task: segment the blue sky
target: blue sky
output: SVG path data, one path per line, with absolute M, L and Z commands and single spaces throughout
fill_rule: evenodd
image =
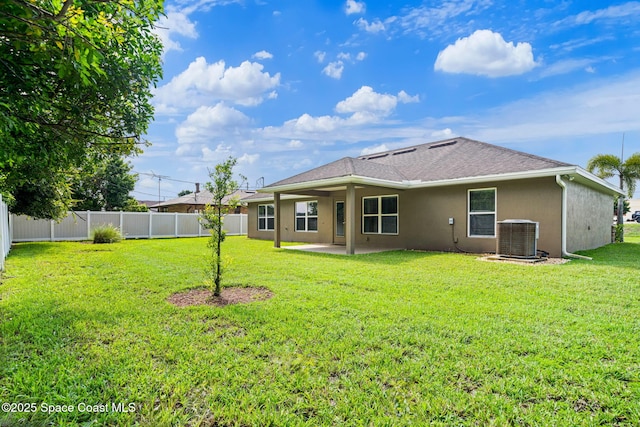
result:
M 369 1 L 169 0 L 156 30 L 164 45 L 164 78 L 154 91 L 155 118 L 146 137 L 153 145 L 132 161 L 135 170 L 141 173 L 134 197 L 157 200 L 159 182 L 147 173 L 167 176 L 160 185 L 162 199 L 174 198 L 179 190 L 195 188 L 190 182 L 207 182 L 207 170 L 230 156 L 238 158 L 237 171 L 246 176 L 250 187 L 270 183 L 346 156 L 354 156 L 458 136 L 463 136 L 583 166 L 596 153 L 620 154 L 624 133 L 625 153 L 640 152 L 640 1 L 572 1 L 466 0 L 379 2 Z

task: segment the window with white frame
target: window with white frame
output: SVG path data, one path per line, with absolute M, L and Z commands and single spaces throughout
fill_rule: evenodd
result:
M 362 228 L 363 234 L 398 234 L 398 195 L 387 195 L 385 196 L 363 197 L 362 218 Z
M 265 204 L 263 205 L 258 205 L 258 231 L 270 231 L 274 230 L 274 204 Z
M 314 232 L 318 230 L 318 201 L 307 201 L 305 202 L 295 202 L 295 231 L 306 232 Z
M 468 233 L 469 237 L 495 237 L 496 221 L 496 188 L 478 189 L 468 190 Z

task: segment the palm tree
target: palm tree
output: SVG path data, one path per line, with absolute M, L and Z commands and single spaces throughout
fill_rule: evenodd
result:
M 594 172 L 599 177 L 605 179 L 611 178 L 615 176 L 619 176 L 619 188 L 631 199 L 635 191 L 637 181 L 640 180 L 640 153 L 635 153 L 623 161 L 622 158 L 609 154 L 599 154 L 590 159 L 587 165 L 587 171 Z M 618 225 L 622 225 L 624 221 L 623 217 L 624 213 L 624 196 L 618 197 L 617 222 Z

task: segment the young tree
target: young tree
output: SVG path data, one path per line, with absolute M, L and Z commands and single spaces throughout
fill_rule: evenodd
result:
M 215 166 L 214 170 L 209 170 L 209 176 L 213 182 L 206 182 L 205 187 L 213 196 L 211 204 L 207 205 L 204 211 L 201 215 L 201 220 L 204 226 L 209 229 L 211 236 L 208 246 L 211 250 L 209 269 L 210 276 L 213 283 L 213 296 L 220 296 L 221 291 L 222 271 L 221 246 L 226 234 L 223 228 L 223 223 L 224 215 L 233 211 L 239 205 L 239 200 L 231 196 L 239 189 L 239 185 L 233 178 L 233 169 L 237 162 L 235 158 L 229 157 L 226 161 Z
M 84 165 L 87 160 L 99 154 L 129 155 L 140 151 L 141 138 L 153 116 L 153 108 L 150 101 L 152 88 L 161 76 L 161 43 L 152 30 L 163 9 L 163 0 L 3 0 L 0 6 L 0 192 L 8 198 L 12 212 L 42 218 L 60 218 L 71 205 L 71 179 Z
M 599 154 L 590 159 L 587 165 L 587 170 L 594 173 L 601 178 L 606 179 L 617 176 L 619 179 L 619 187 L 630 199 L 635 192 L 637 180 L 640 180 L 640 153 L 635 153 L 625 160 L 614 155 L 608 154 Z M 618 227 L 622 227 L 624 223 L 624 212 L 625 196 L 618 197 L 618 207 L 616 210 Z M 624 238 L 621 235 L 620 240 Z

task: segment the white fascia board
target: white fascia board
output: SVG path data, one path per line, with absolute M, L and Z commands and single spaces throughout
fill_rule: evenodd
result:
M 274 200 L 273 194 L 270 192 L 264 194 L 264 197 L 248 199 L 249 200 L 243 200 L 244 203 L 264 203 L 268 202 L 273 204 Z M 281 194 L 281 200 L 305 199 L 312 197 L 312 196 L 301 195 L 287 194 Z
M 380 179 L 365 177 L 354 175 L 350 175 L 348 176 L 344 176 L 298 183 L 267 187 L 257 190 L 258 192 L 269 193 L 281 193 L 294 192 L 300 190 L 308 190 L 326 187 L 331 187 L 351 184 L 380 186 L 401 189 L 408 188 L 405 183 L 398 181 L 392 181 Z

